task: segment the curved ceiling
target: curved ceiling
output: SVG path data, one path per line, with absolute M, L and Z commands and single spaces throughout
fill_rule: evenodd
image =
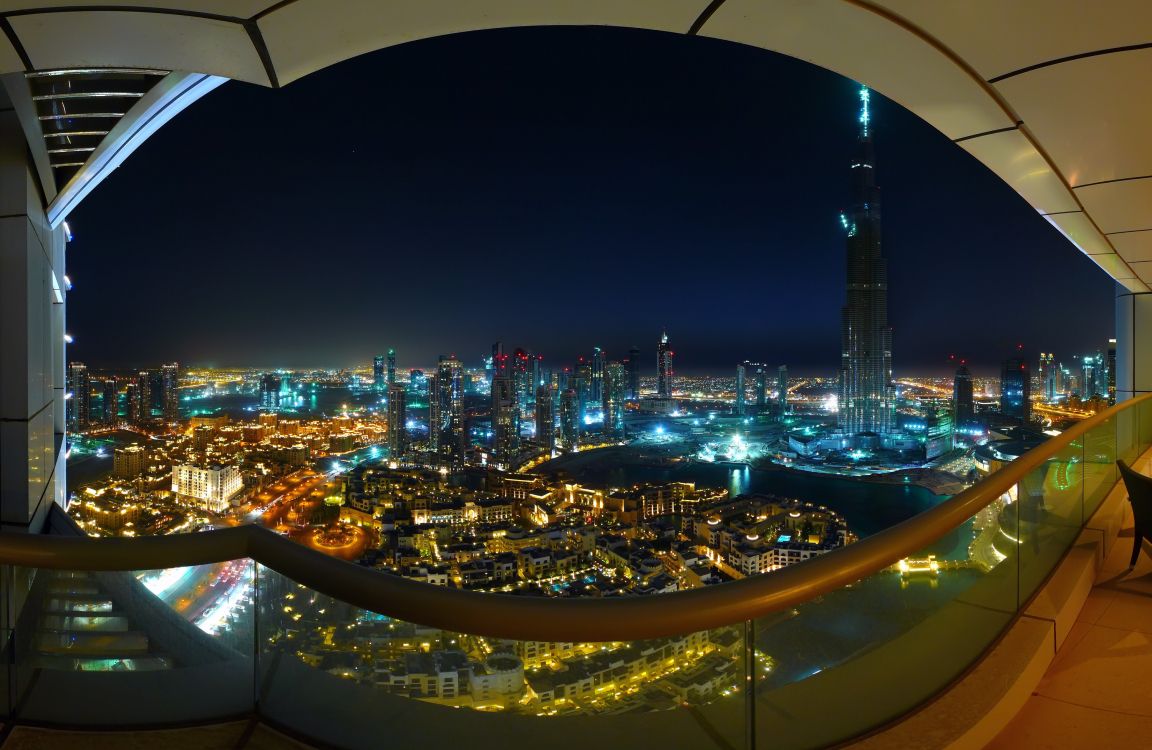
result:
M 74 0 L 65 6 L 0 0 L 0 73 L 106 67 L 190 71 L 277 87 L 344 59 L 403 42 L 468 30 L 537 25 L 603 25 L 642 28 L 736 41 L 796 57 L 860 81 L 916 113 L 994 171 L 1096 263 L 1129 290 L 1147 292 L 1152 281 L 1152 101 L 1152 6 L 1147 0 L 932 0 L 417 0 L 156 0 L 110 5 Z

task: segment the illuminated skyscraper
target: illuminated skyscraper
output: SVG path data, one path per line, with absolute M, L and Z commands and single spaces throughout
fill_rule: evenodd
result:
M 629 399 L 636 400 L 640 398 L 640 349 L 634 346 L 629 349 L 627 364 L 628 374 L 628 391 L 627 395 Z
M 604 394 L 604 379 L 605 357 L 603 352 L 600 347 L 594 347 L 594 351 L 591 359 L 589 388 L 590 387 L 589 399 L 594 402 L 599 402 L 603 400 Z
M 623 437 L 625 433 L 624 422 L 624 415 L 627 387 L 627 374 L 624 365 L 618 362 L 614 362 L 605 366 L 603 386 L 603 418 L 604 432 L 609 435 L 617 437 Z
M 260 405 L 263 410 L 272 411 L 278 410 L 280 406 L 280 393 L 282 385 L 282 378 L 274 373 L 266 373 L 261 376 L 260 383 Z
M 674 373 L 673 368 L 673 361 L 674 353 L 671 349 L 666 330 L 662 335 L 657 348 L 657 394 L 659 398 L 672 398 Z
M 109 426 L 115 426 L 118 422 L 118 385 L 115 378 L 109 378 L 104 381 L 103 388 L 103 409 L 104 423 Z
M 1031 392 L 1031 378 L 1027 361 L 1019 356 L 1004 361 L 1001 372 L 1000 386 L 1001 390 L 1000 403 L 1000 410 L 1003 415 L 1019 420 L 1023 424 L 1027 425 L 1030 420 L 1031 412 L 1030 396 Z
M 446 357 L 442 355 L 439 360 L 437 370 L 429 385 L 429 438 L 431 450 L 435 454 L 437 464 L 442 467 L 456 469 L 462 468 L 464 464 L 466 441 L 463 416 L 463 364 L 453 357 Z
M 522 414 L 525 415 L 534 396 L 535 388 L 533 381 L 531 362 L 532 358 L 524 348 L 516 348 L 510 361 L 514 379 L 517 402 Z
M 582 357 L 578 359 L 578 363 L 573 375 L 570 379 L 570 387 L 577 392 L 578 417 L 581 421 L 587 413 L 591 390 L 591 365 Z
M 71 395 L 67 402 L 67 424 L 69 431 L 78 432 L 87 428 L 90 423 L 91 385 L 90 376 L 87 368 L 84 364 L 77 362 L 69 363 L 67 383 L 68 391 Z
M 840 372 L 838 425 L 841 433 L 853 435 L 863 432 L 883 434 L 893 431 L 895 404 L 891 359 L 891 329 L 888 324 L 887 288 L 888 284 L 886 261 L 881 252 L 880 194 L 876 185 L 868 88 L 862 87 L 859 94 L 861 103 L 856 155 L 852 164 L 852 208 L 840 216 L 846 233 L 847 286 L 846 303 L 842 310 L 842 356 Z
M 152 393 L 152 380 L 151 373 L 145 369 L 137 373 L 136 380 L 138 391 L 138 398 L 140 402 L 138 421 L 143 422 L 150 420 L 152 415 L 153 396 Z
M 146 421 L 147 417 L 144 402 L 141 396 L 140 385 L 138 380 L 134 379 L 127 383 L 125 390 L 125 401 L 127 405 L 127 417 L 129 422 L 134 425 L 138 425 Z
M 1109 377 L 1104 354 L 1098 351 L 1095 355 L 1083 356 L 1081 374 L 1081 398 L 1086 400 L 1095 397 L 1108 398 Z
M 396 383 L 396 352 L 394 348 L 389 348 L 387 355 L 386 384 L 389 387 Z
M 1107 365 L 1108 400 L 1110 404 L 1114 404 L 1116 391 L 1116 339 L 1112 338 L 1108 340 Z
M 382 355 L 375 355 L 373 362 L 373 388 L 378 392 L 382 392 L 386 390 L 387 386 L 385 371 L 385 357 Z
M 1051 403 L 1058 400 L 1057 386 L 1059 367 L 1055 362 L 1053 354 L 1041 352 L 1039 360 L 1038 379 L 1044 401 Z
M 493 378 L 491 393 L 491 418 L 493 433 L 493 454 L 498 465 L 506 467 L 520 450 L 520 413 L 517 402 L 514 379 L 510 371 L 498 367 Z
M 962 363 L 955 372 L 954 381 L 953 399 L 954 425 L 959 428 L 974 421 L 975 416 L 974 407 L 972 374 L 966 366 Z
M 579 426 L 580 422 L 579 399 L 576 390 L 570 388 L 562 392 L 560 400 L 560 437 L 562 445 L 567 451 L 575 450 L 579 445 Z
M 555 390 L 549 385 L 542 385 L 537 388 L 535 399 L 535 419 L 536 443 L 544 450 L 550 453 L 556 448 L 555 403 Z
M 782 417 L 788 413 L 788 403 L 789 373 L 786 365 L 780 365 L 777 371 L 777 403 L 779 414 Z
M 179 394 L 178 390 L 179 380 L 179 363 L 172 363 L 161 366 L 161 392 L 162 412 L 165 422 L 171 423 L 179 421 Z
M 408 450 L 407 417 L 406 410 L 407 390 L 404 384 L 394 383 L 388 386 L 387 395 L 387 434 L 390 457 L 395 460 L 401 460 Z
M 734 410 L 737 416 L 744 416 L 746 412 L 746 406 L 745 391 L 746 385 L 745 381 L 746 377 L 746 368 L 745 364 L 737 365 L 736 372 Z
M 766 384 L 767 376 L 767 369 L 763 364 L 758 364 L 756 371 L 756 383 L 755 390 L 756 408 L 758 413 L 763 413 L 767 405 L 767 388 Z

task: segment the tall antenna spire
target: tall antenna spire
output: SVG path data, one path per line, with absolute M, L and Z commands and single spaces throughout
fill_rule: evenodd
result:
M 869 138 L 870 112 L 870 92 L 867 86 L 861 86 L 859 95 L 861 102 L 861 108 L 859 118 L 861 138 Z

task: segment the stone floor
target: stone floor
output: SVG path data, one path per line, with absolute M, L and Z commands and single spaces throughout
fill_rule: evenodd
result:
M 1126 505 L 1125 525 L 1111 551 L 1077 621 L 1035 692 L 1016 717 L 986 750 L 1109 748 L 1152 747 L 1152 544 L 1146 543 L 1134 570 L 1127 569 L 1133 538 L 1131 510 Z
M 214 725 L 167 730 L 119 732 L 109 731 L 89 732 L 17 727 L 0 743 L 1 750 L 152 750 L 158 748 L 177 750 L 300 750 L 313 747 L 298 742 L 262 724 L 245 721 L 238 721 Z

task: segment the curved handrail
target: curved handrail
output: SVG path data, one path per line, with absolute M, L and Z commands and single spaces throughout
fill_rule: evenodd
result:
M 361 608 L 405 620 L 451 631 L 511 639 L 566 642 L 624 641 L 661 637 L 725 626 L 787 609 L 881 571 L 901 559 L 922 550 L 980 511 L 1058 452 L 1115 415 L 1152 398 L 1151 394 L 1120 403 L 1074 426 L 1033 449 L 989 477 L 927 511 L 858 542 L 768 575 L 750 577 L 728 583 L 655 596 L 572 599 L 539 598 L 467 591 L 434 586 L 338 560 L 291 541 L 264 528 L 252 526 L 158 537 L 86 539 L 0 533 L 0 562 L 40 568 L 88 570 L 134 570 L 194 565 L 249 558 L 310 588 Z

